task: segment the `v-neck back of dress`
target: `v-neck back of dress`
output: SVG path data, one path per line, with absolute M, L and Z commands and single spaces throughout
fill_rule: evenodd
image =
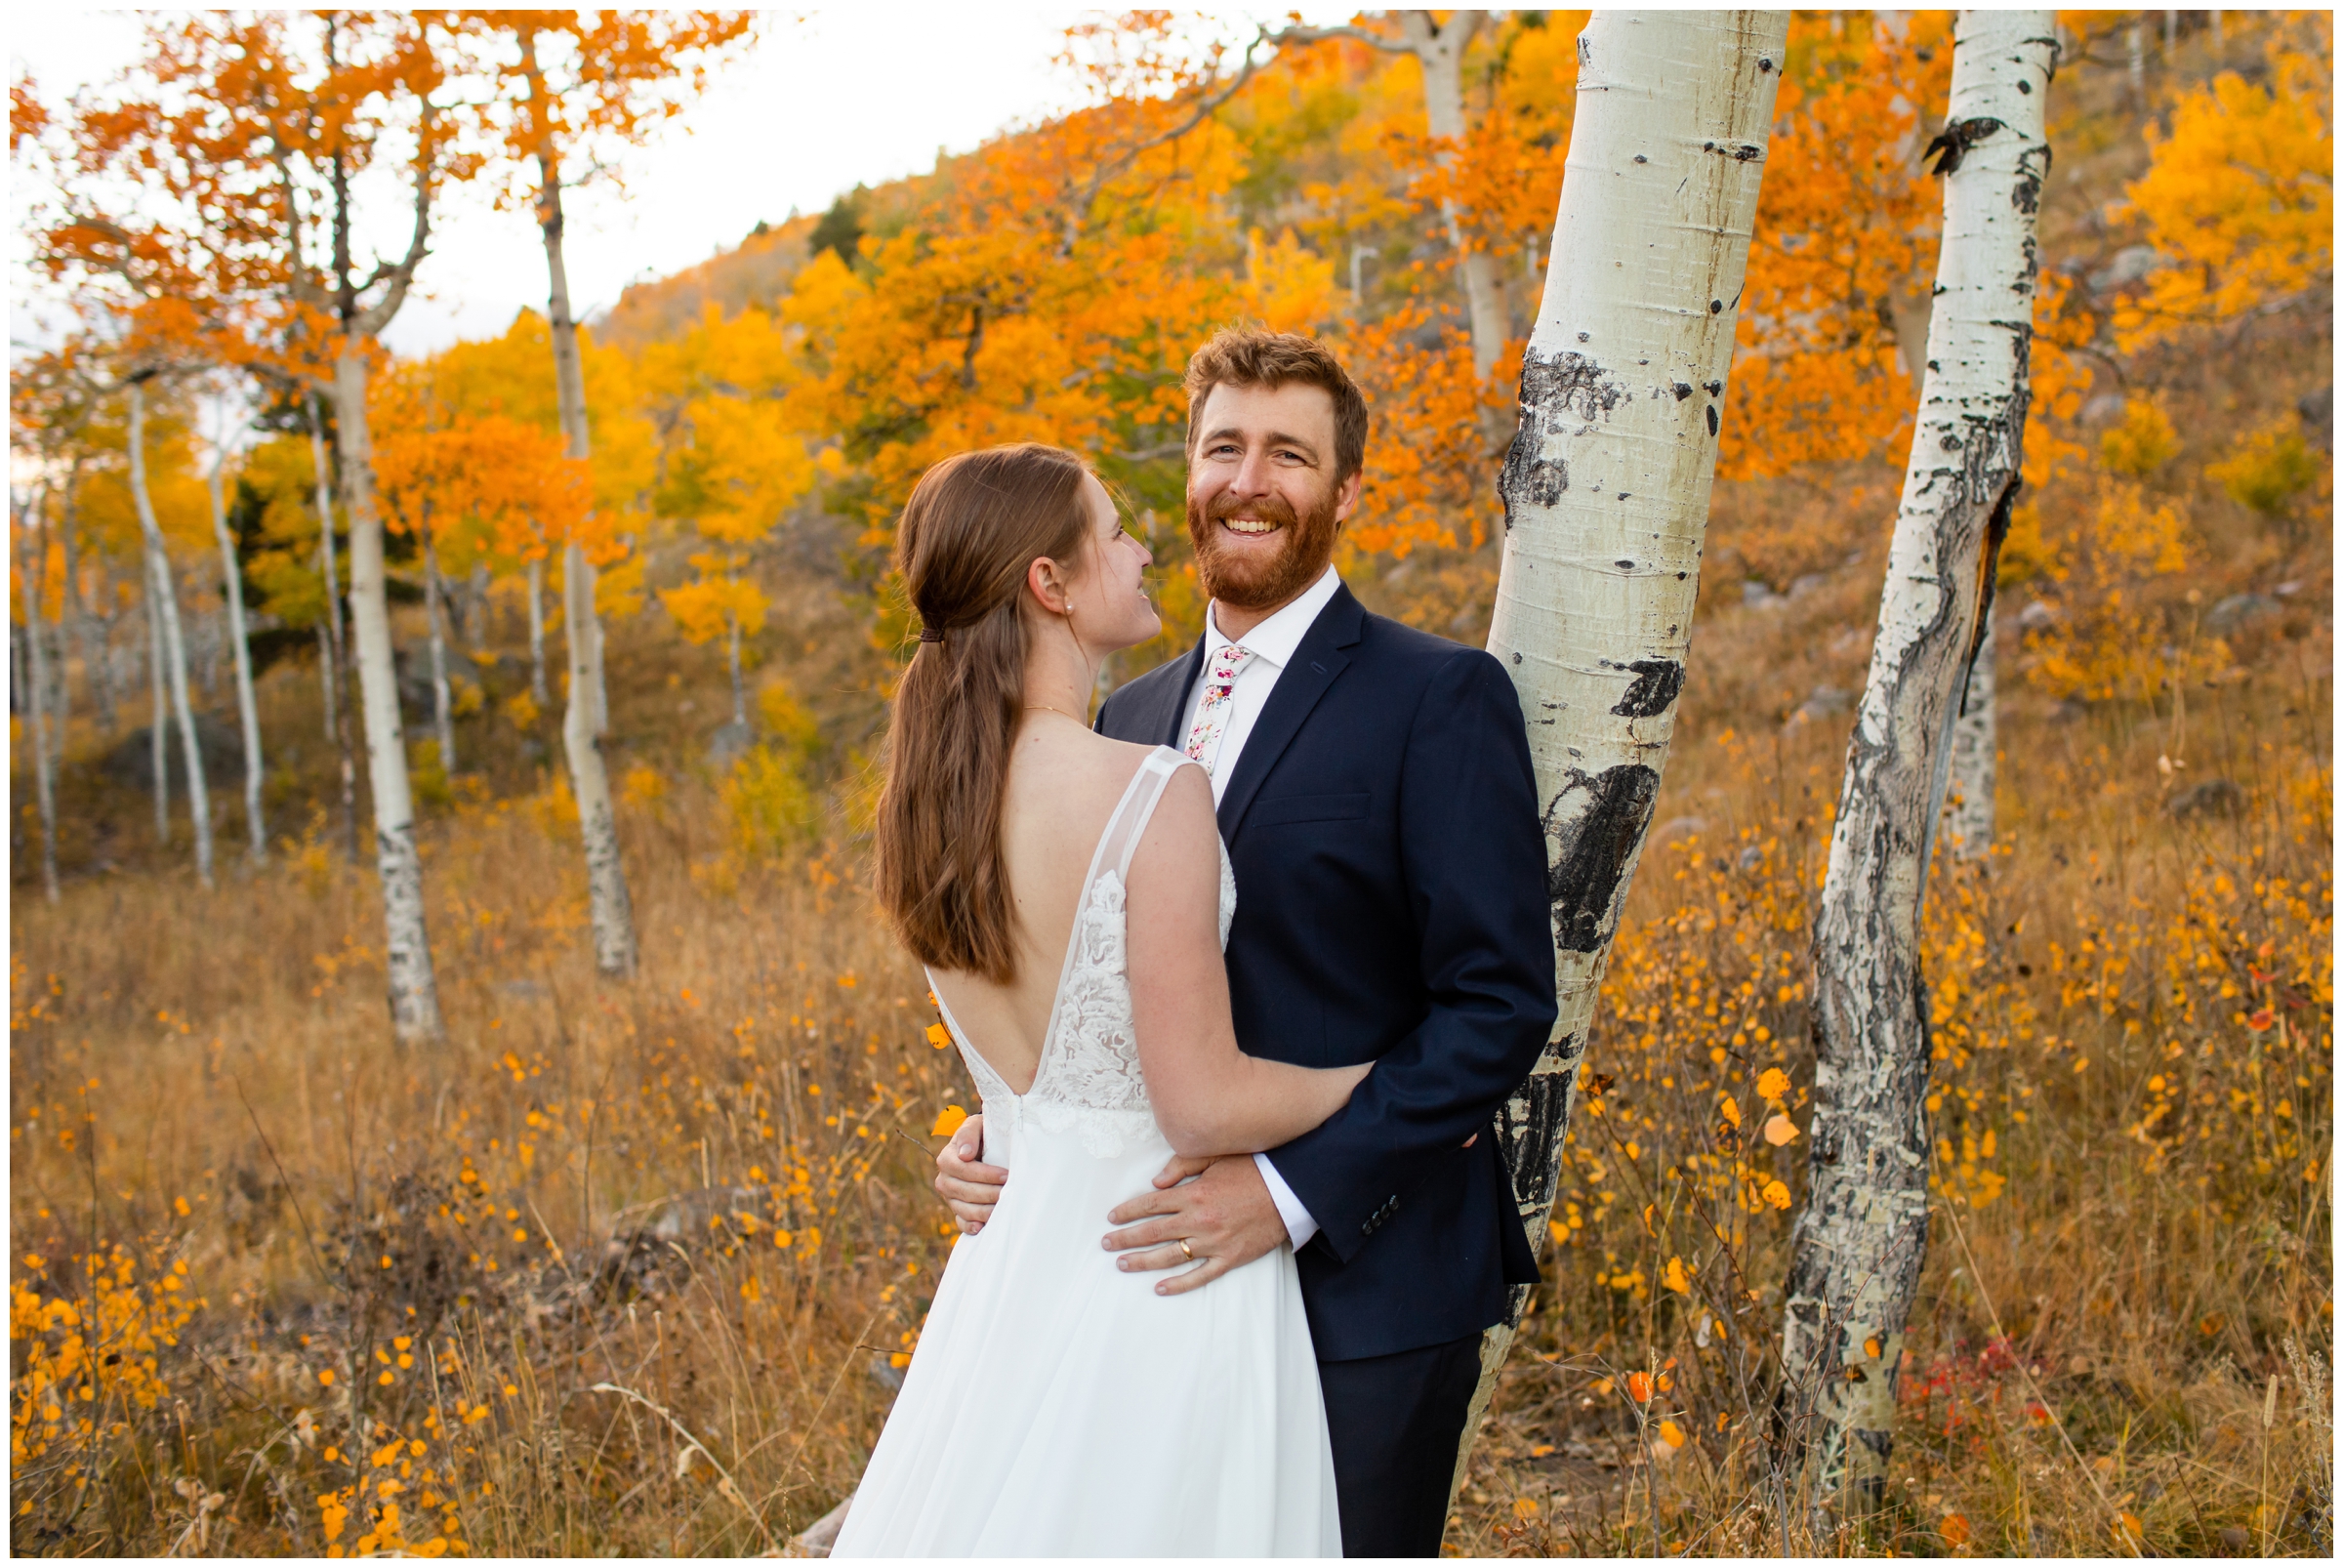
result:
M 1174 771 L 1189 761 L 1169 747 L 1158 747 L 1142 761 L 1104 827 L 1081 886 L 1071 931 L 1031 1088 L 1022 1095 L 1013 1093 L 940 999 L 939 1007 L 982 1097 L 985 1117 L 985 1159 L 1007 1167 L 1018 1126 L 1029 1118 L 1078 1132 L 1087 1150 L 1110 1158 L 1155 1128 L 1136 1050 L 1128 966 L 1126 907 L 1128 873 L 1138 844 Z M 1220 849 L 1219 934 L 1224 947 L 1236 905 L 1233 875 L 1224 847 Z

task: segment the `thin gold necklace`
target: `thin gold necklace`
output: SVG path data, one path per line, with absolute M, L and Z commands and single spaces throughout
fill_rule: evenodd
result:
M 1085 723 L 1087 728 L 1087 722 L 1063 710 L 1048 705 L 1037 705 L 1027 704 L 1023 706 L 1023 711 L 1042 711 L 1055 713 L 1062 717 L 1066 717 L 1079 723 Z

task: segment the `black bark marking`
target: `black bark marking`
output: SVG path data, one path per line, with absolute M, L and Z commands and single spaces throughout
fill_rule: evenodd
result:
M 1715 314 L 1721 312 L 1723 306 L 1722 300 L 1712 299 L 1709 306 L 1710 314 Z
M 1517 508 L 1548 509 L 1556 505 L 1569 486 L 1567 464 L 1560 459 L 1547 459 L 1540 455 L 1542 439 L 1536 419 L 1525 413 L 1500 471 L 1499 488 L 1505 507 L 1507 532 L 1513 527 Z
M 1708 433 L 1711 437 L 1715 436 L 1719 433 L 1720 424 L 1718 412 L 1714 405 L 1708 405 L 1706 409 L 1706 416 Z
M 1544 828 L 1556 846 L 1548 876 L 1548 892 L 1559 949 L 1591 954 L 1600 952 L 1624 882 L 1625 871 L 1647 832 L 1660 782 L 1657 770 L 1639 763 L 1624 763 L 1591 776 L 1572 768 L 1569 783 L 1545 810 Z M 1583 811 L 1569 822 L 1559 820 L 1564 804 L 1581 791 L 1589 797 Z
M 1498 1113 L 1499 1146 L 1517 1204 L 1526 1218 L 1541 1218 L 1551 1205 L 1558 1182 L 1560 1146 L 1568 1122 L 1572 1099 L 1570 1076 L 1562 1073 L 1542 1073 L 1530 1076 L 1516 1093 L 1500 1103 Z M 1575 1052 L 1577 1041 L 1567 1039 L 1547 1049 L 1565 1057 Z
M 1715 380 L 1704 384 L 1705 390 L 1712 396 L 1721 396 L 1724 385 L 1721 380 Z
M 1624 667 L 1634 674 L 1635 679 L 1610 713 L 1615 716 L 1633 718 L 1651 718 L 1665 712 L 1674 702 L 1680 691 L 1684 677 L 1683 666 L 1675 661 L 1651 659 L 1635 661 Z
M 1676 398 L 1680 402 L 1691 397 L 1694 390 L 1690 385 L 1680 382 L 1672 383 L 1671 389 Z
M 1770 57 L 1761 57 L 1758 62 L 1758 68 L 1761 74 L 1768 73 L 1774 69 L 1775 63 Z
M 1921 152 L 1923 163 L 1933 154 L 1938 160 L 1931 172 L 1939 176 L 1947 176 L 1958 169 L 1968 150 L 2004 128 L 2003 122 L 1989 116 L 1981 116 L 1949 124 Z
M 1548 429 L 1559 429 L 1566 410 L 1588 422 L 1618 407 L 1628 396 L 1625 387 L 1611 378 L 1593 358 L 1574 351 L 1542 355 L 1534 350 L 1525 355 L 1519 401 L 1524 415 L 1543 415 Z

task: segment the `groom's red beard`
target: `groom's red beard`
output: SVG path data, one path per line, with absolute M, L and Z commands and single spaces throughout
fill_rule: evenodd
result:
M 1273 493 L 1246 500 L 1221 490 L 1201 507 L 1193 494 L 1187 500 L 1187 520 L 1201 583 L 1210 597 L 1241 609 L 1268 609 L 1289 601 L 1317 579 L 1331 561 L 1340 527 L 1336 492 L 1328 491 L 1317 506 L 1298 516 L 1283 498 Z M 1282 547 L 1275 555 L 1230 547 L 1220 526 L 1224 519 L 1241 516 L 1280 524 L 1272 538 Z

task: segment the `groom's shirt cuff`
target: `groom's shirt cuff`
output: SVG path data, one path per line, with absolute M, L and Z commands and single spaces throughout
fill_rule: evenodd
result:
M 1255 1153 L 1254 1159 L 1284 1223 L 1294 1248 L 1298 1251 L 1314 1237 L 1320 1227 L 1301 1203 L 1265 1154 Z

